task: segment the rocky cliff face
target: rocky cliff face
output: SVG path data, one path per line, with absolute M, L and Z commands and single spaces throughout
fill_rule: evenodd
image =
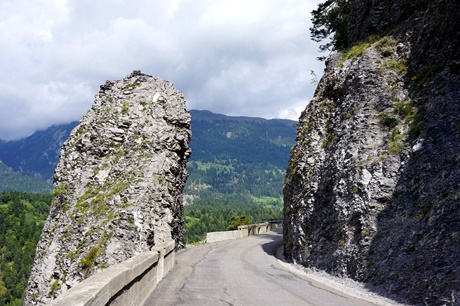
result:
M 42 305 L 97 271 L 125 260 L 152 247 L 168 238 L 174 238 L 179 249 L 185 242 L 183 219 L 182 192 L 187 178 L 185 166 L 190 153 L 188 145 L 191 136 L 190 125 L 191 120 L 183 95 L 168 82 L 134 71 L 130 76 L 118 81 L 107 81 L 96 96 L 94 104 L 64 144 L 54 177 L 55 183 L 54 200 L 37 249 L 35 261 L 27 289 L 25 305 Z
M 325 72 L 313 99 L 301 116 L 298 124 L 296 143 L 292 149 L 284 185 L 285 217 L 284 223 L 285 253 L 295 262 L 383 287 L 387 292 L 406 299 L 415 304 L 444 305 L 460 305 L 460 262 L 457 257 L 460 246 L 460 49 L 458 12 L 460 5 L 457 1 L 393 1 L 352 1 L 349 25 L 349 38 L 350 50 L 335 54 L 328 59 Z

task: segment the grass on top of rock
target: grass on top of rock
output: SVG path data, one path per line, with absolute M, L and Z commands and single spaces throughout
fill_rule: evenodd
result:
M 342 64 L 347 60 L 356 58 L 362 56 L 371 45 L 370 43 L 366 42 L 360 42 L 356 44 L 351 48 L 351 49 L 346 52 L 342 54 L 340 64 Z
M 407 73 L 407 61 L 404 59 L 401 59 L 397 60 L 391 60 L 387 61 L 384 65 L 384 67 L 389 69 L 397 73 L 397 74 L 404 75 Z
M 395 39 L 390 36 L 385 36 L 381 38 L 380 38 L 374 45 L 377 50 L 385 57 L 389 56 L 393 53 L 393 49 L 397 42 Z
M 93 267 L 94 262 L 97 258 L 99 255 L 101 251 L 99 246 L 97 246 L 92 248 L 91 248 L 87 254 L 84 258 L 80 260 L 79 265 L 81 267 L 85 269 L 92 269 Z

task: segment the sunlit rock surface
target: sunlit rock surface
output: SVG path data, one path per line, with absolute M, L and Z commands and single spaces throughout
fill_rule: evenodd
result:
M 34 264 L 27 289 L 25 305 L 42 305 L 79 282 L 100 270 L 125 260 L 171 238 L 175 239 L 177 247 L 182 248 L 185 243 L 182 198 L 182 192 L 187 178 L 186 163 L 191 152 L 188 146 L 191 136 L 189 112 L 186 107 L 184 96 L 167 81 L 134 71 L 131 75 L 119 81 L 107 81 L 101 88 L 92 107 L 73 131 L 61 150 L 61 156 L 54 175 L 55 195 L 50 212 L 38 245 Z

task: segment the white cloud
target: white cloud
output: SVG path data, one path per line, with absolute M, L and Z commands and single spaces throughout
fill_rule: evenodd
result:
M 78 120 L 90 107 L 100 86 L 107 79 L 121 79 L 135 69 L 172 81 L 186 96 L 189 108 L 206 109 L 220 113 L 271 118 L 276 117 L 296 119 L 315 89 L 310 83 L 310 69 L 315 70 L 317 75 L 322 74 L 322 63 L 317 61 L 317 45 L 309 40 L 309 12 L 321 1 L 287 0 L 200 0 L 149 1 L 139 0 L 103 0 L 99 1 L 81 0 L 2 0 L 0 4 L 0 66 L 0 106 L 4 115 L 0 124 L 0 139 L 10 139 L 26 136 L 34 131 L 55 124 Z

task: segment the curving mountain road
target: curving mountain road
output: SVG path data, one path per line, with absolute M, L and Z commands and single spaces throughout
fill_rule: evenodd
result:
M 301 274 L 293 272 L 289 265 L 281 262 L 272 255 L 282 242 L 281 233 L 271 232 L 267 234 L 235 240 L 220 242 L 192 247 L 176 254 L 176 266 L 158 285 L 154 292 L 146 301 L 145 306 L 159 305 L 163 306 L 170 305 L 262 305 L 266 306 L 273 305 L 351 305 L 355 306 L 364 305 L 377 305 L 372 303 L 347 295 Z

